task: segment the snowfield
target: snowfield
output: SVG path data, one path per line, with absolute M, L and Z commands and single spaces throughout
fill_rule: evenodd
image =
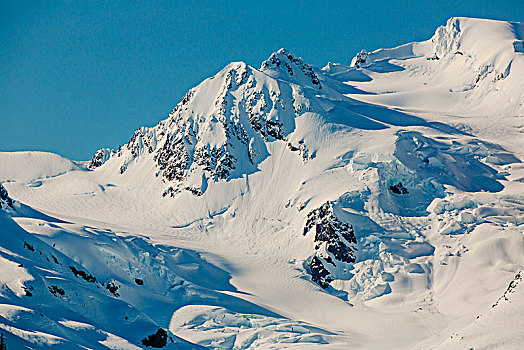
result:
M 139 349 L 145 347 L 183 349 L 454 349 L 523 348 L 524 340 L 524 146 L 524 24 L 469 18 L 451 18 L 430 40 L 358 54 L 349 66 L 332 62 L 319 70 L 283 48 L 274 53 L 258 69 L 236 61 L 188 92 L 167 118 L 152 128 L 139 128 L 127 143 L 115 149 L 100 149 L 89 162 L 76 162 L 45 152 L 0 152 L 0 325 L 9 349 L 41 348 L 72 349 Z

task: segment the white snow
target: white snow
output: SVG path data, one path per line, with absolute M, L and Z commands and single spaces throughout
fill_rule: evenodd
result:
M 30 152 L 0 152 L 0 182 L 6 182 L 13 181 L 28 182 L 35 181 L 34 186 L 38 186 L 39 182 L 36 182 L 36 180 L 57 176 L 73 170 L 79 170 L 80 168 L 76 163 L 68 159 L 52 153 L 32 151 Z
M 0 256 L 0 279 L 3 283 L 3 287 L 6 287 L 14 294 L 19 297 L 24 294 L 23 286 L 25 282 L 33 280 L 33 277 L 24 268 L 13 262 Z M 3 296 L 7 296 L 5 290 L 0 291 Z
M 141 347 L 134 345 L 130 343 L 126 340 L 113 334 L 109 333 L 104 333 L 107 335 L 107 339 L 99 342 L 99 343 L 103 345 L 109 349 L 116 350 L 139 350 L 142 348 Z
M 141 348 L 143 340 L 161 328 L 167 331 L 167 348 L 259 349 L 306 348 L 336 349 L 517 348 L 524 343 L 522 308 L 524 287 L 515 275 L 524 269 L 524 77 L 524 24 L 467 18 L 452 18 L 427 41 L 361 54 L 359 68 L 330 63 L 320 71 L 285 50 L 278 50 L 258 69 L 237 61 L 191 90 L 168 118 L 152 128 L 139 128 L 127 145 L 116 151 L 103 150 L 88 169 L 59 156 L 40 152 L 0 153 L 0 178 L 16 205 L 0 215 L 0 283 L 0 322 L 10 342 L 24 346 L 45 345 L 67 349 L 74 347 L 125 349 Z M 327 240 L 317 241 L 320 222 L 304 235 L 308 214 L 328 203 L 333 219 L 353 226 L 356 243 L 355 261 L 343 261 Z M 331 279 L 326 290 L 311 281 L 313 257 L 321 260 Z M 348 250 L 351 237 L 339 238 Z M 332 235 L 333 225 L 324 230 Z

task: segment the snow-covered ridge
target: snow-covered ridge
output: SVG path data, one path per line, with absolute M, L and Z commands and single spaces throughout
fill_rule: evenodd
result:
M 419 57 L 423 57 L 430 60 L 444 60 L 447 65 L 460 66 L 460 70 L 468 70 L 472 68 L 477 71 L 476 80 L 471 82 L 472 86 L 479 85 L 480 81 L 485 79 L 491 83 L 507 78 L 513 69 L 511 88 L 515 89 L 519 85 L 524 68 L 523 43 L 524 24 L 520 23 L 459 17 L 449 18 L 445 26 L 438 27 L 432 38 L 428 41 L 411 43 L 388 49 L 379 49 L 368 53 L 364 50 L 354 57 L 351 64 L 352 67 L 368 67 L 374 62 L 386 60 L 404 60 Z
M 481 61 L 486 61 L 503 52 L 523 53 L 516 49 L 515 42 L 521 41 L 524 30 L 524 25 L 520 23 L 459 17 L 455 17 L 448 20 L 446 25 L 438 28 L 431 40 L 433 44 L 433 51 L 439 58 L 447 55 L 454 54 L 459 51 L 465 54 L 470 54 L 474 55 Z
M 311 68 L 284 50 L 280 50 L 263 64 L 264 70 L 259 71 L 243 63 L 232 63 L 214 76 L 188 92 L 166 119 L 153 128 L 142 128 L 136 131 L 128 143 L 113 153 L 104 149 L 96 153 L 90 164 L 90 168 L 99 167 L 111 158 L 108 163 L 119 162 L 119 173 L 124 173 L 137 162 L 138 158 L 149 158 L 154 164 L 156 175 L 169 185 L 163 193 L 172 196 L 184 190 L 200 195 L 207 189 L 207 181 L 216 181 L 233 178 L 256 171 L 258 164 L 268 156 L 266 142 L 277 140 L 285 141 L 288 134 L 295 130 L 295 118 L 310 110 L 309 100 L 304 96 L 303 87 L 274 78 L 266 73 L 274 74 L 281 64 L 288 66 L 288 78 L 293 77 L 293 81 L 307 78 L 313 86 L 320 84 Z M 300 149 L 301 145 L 297 144 L 289 147 Z
M 389 49 L 379 49 L 369 53 L 364 51 L 356 55 L 351 66 L 369 74 L 387 71 L 398 74 L 405 69 L 414 73 L 411 77 L 406 77 L 411 84 L 380 83 L 373 86 L 389 89 L 391 94 L 365 100 L 401 108 L 427 109 L 438 110 L 444 114 L 459 108 L 478 115 L 520 115 L 524 110 L 524 98 L 522 77 L 524 73 L 524 54 L 522 48 L 524 24 L 520 23 L 470 18 L 457 17 L 448 19 L 447 24 L 438 28 L 432 38 L 426 41 L 410 43 Z
M 503 52 L 523 53 L 520 48 L 523 39 L 524 27 L 523 23 L 461 17 L 453 17 L 448 20 L 446 24 L 437 28 L 432 38 L 428 41 L 408 43 L 394 48 L 378 49 L 368 53 L 364 50 L 353 59 L 351 65 L 368 66 L 375 61 L 386 59 L 404 59 L 424 56 L 430 59 L 439 59 L 449 55 L 460 54 L 468 54 L 476 56 L 481 61 L 486 61 Z

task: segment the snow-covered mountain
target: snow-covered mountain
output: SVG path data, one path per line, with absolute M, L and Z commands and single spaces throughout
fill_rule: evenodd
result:
M 273 54 L 257 69 L 241 62 L 232 63 L 190 91 L 166 118 L 153 127 L 137 129 L 128 142 L 116 149 L 100 149 L 89 162 L 74 162 L 56 155 L 38 152 L 0 153 L 0 186 L 1 282 L 0 324 L 11 348 L 52 346 L 58 348 L 127 348 L 154 347 L 232 349 L 263 348 L 461 348 L 494 347 L 519 348 L 524 342 L 519 326 L 524 320 L 516 308 L 524 302 L 521 285 L 524 255 L 524 24 L 467 18 L 451 18 L 430 40 L 357 54 L 350 65 L 331 63 L 319 70 L 283 48 Z M 486 337 L 486 331 L 497 325 L 497 333 Z

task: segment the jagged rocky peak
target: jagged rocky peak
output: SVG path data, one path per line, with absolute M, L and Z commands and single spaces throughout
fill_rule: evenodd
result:
M 299 57 L 295 56 L 287 50 L 282 48 L 274 53 L 265 61 L 261 64 L 261 70 L 271 75 L 282 79 L 291 80 L 299 84 L 304 84 L 319 89 L 323 88 L 318 77 L 311 66 L 306 63 Z
M 173 196 L 186 189 L 195 195 L 203 195 L 209 183 L 232 178 L 256 171 L 258 164 L 269 155 L 266 142 L 287 141 L 287 136 L 295 130 L 295 119 L 302 114 L 311 110 L 309 99 L 305 96 L 302 85 L 298 85 L 286 79 L 279 79 L 271 72 L 268 63 L 266 71 L 259 71 L 242 62 L 232 62 L 213 77 L 206 80 L 188 92 L 167 118 L 152 128 L 141 128 L 135 132 L 128 143 L 120 148 L 115 154 L 120 160 L 120 173 L 124 174 L 143 156 L 150 155 L 156 169 L 156 174 L 168 186 L 163 194 Z M 285 56 L 286 64 L 293 66 L 294 77 L 300 71 L 302 75 L 307 74 L 311 80 L 318 83 L 318 79 L 311 68 L 289 54 L 279 51 L 278 55 Z M 102 150 L 94 158 L 93 164 L 100 166 L 109 154 Z M 294 148 L 305 149 L 305 145 L 294 145 Z M 284 58 L 275 57 L 275 61 L 283 62 Z
M 105 163 L 115 152 L 114 150 L 106 148 L 101 148 L 94 154 L 87 167 L 92 170 L 93 170 L 99 167 Z
M 367 66 L 369 64 L 368 60 L 368 56 L 369 56 L 366 50 L 362 49 L 352 60 L 350 66 L 351 67 L 359 68 Z
M 311 211 L 307 216 L 303 234 L 306 235 L 310 232 L 314 234 L 313 239 L 315 243 L 315 253 L 309 263 L 309 268 L 313 281 L 325 289 L 338 273 L 337 265 L 341 265 L 354 263 L 356 259 L 357 241 L 354 230 L 352 225 L 337 217 L 335 205 L 332 201 L 328 201 L 321 206 Z
M 9 207 L 9 208 L 13 208 L 13 202 L 11 198 L 9 196 L 7 191 L 4 186 L 0 183 L 0 209 L 5 210 Z

